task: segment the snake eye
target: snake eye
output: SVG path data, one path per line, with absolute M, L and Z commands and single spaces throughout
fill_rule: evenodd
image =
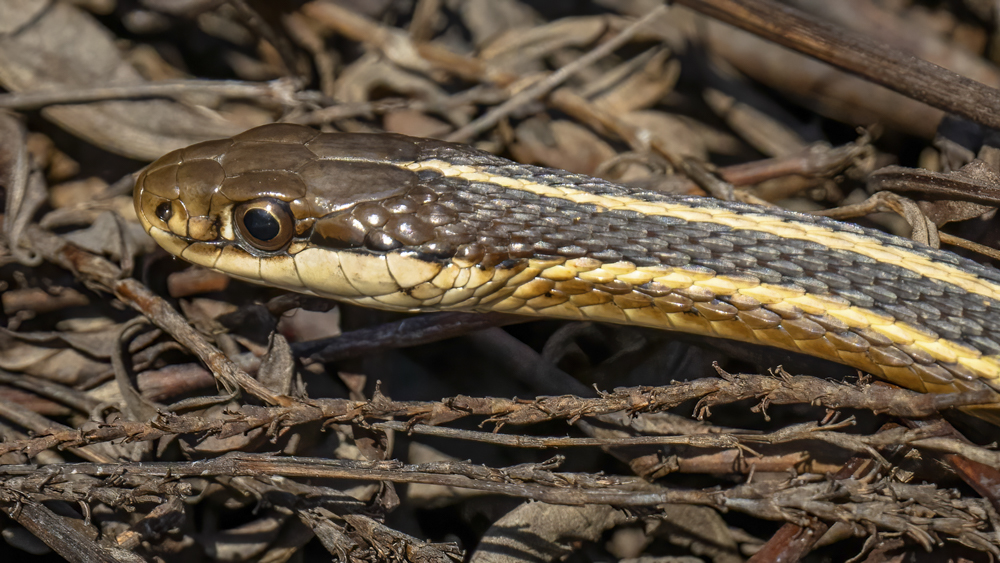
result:
M 155 213 L 158 219 L 165 223 L 169 222 L 172 216 L 172 207 L 170 202 L 166 201 L 159 204 L 155 209 Z
M 294 233 L 294 226 L 291 214 L 283 203 L 268 199 L 250 201 L 240 205 L 235 209 L 234 216 L 237 228 L 242 238 L 257 249 L 264 251 L 273 251 L 281 249 L 290 241 Z

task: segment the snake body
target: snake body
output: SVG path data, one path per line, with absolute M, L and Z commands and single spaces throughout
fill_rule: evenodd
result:
M 583 175 L 520 164 L 467 146 L 389 134 L 320 133 L 304 126 L 272 123 L 223 140 L 202 143 L 167 154 L 148 167 L 137 180 L 134 199 L 137 215 L 149 234 L 166 250 L 184 259 L 245 280 L 379 308 L 406 311 L 501 311 L 524 315 L 633 324 L 770 345 L 844 363 L 921 392 L 951 392 L 1000 387 L 1000 271 L 890 234 L 814 216 L 709 198 L 675 196 L 634 189 Z

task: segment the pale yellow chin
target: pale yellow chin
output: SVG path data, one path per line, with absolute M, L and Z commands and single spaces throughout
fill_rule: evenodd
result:
M 150 236 L 163 248 L 172 254 L 194 264 L 221 271 L 237 279 L 384 309 L 414 312 L 431 308 L 472 309 L 485 297 L 502 288 L 508 276 L 495 277 L 492 269 L 463 268 L 453 264 L 434 263 L 421 260 L 409 253 L 392 253 L 385 255 L 372 255 L 293 244 L 287 252 L 270 256 L 255 256 L 236 245 L 193 241 L 140 219 Z M 465 287 L 456 287 L 456 281 L 462 281 Z

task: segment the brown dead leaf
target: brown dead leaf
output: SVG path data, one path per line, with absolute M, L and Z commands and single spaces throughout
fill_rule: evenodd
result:
M 548 123 L 540 119 L 529 119 L 520 124 L 515 131 L 516 141 L 511 147 L 511 152 L 519 161 L 557 168 L 579 173 L 594 174 L 600 165 L 615 156 L 615 151 L 604 141 L 588 129 L 571 121 L 561 120 Z
M 636 64 L 622 65 L 627 74 L 615 77 L 612 87 L 592 100 L 604 109 L 617 114 L 621 114 L 650 107 L 654 105 L 673 89 L 680 75 L 681 68 L 679 61 L 673 59 L 668 49 L 659 48 L 636 58 Z
M 45 2 L 17 1 L 5 3 L 0 12 L 0 58 L 0 84 L 14 92 L 66 90 L 112 85 L 137 85 L 145 83 L 137 71 L 123 60 L 108 31 L 88 14 L 66 2 Z M 232 135 L 246 128 L 221 118 L 207 107 L 192 107 L 168 100 L 142 100 L 138 101 L 113 101 L 65 106 L 53 106 L 41 110 L 44 116 L 76 135 L 112 152 L 143 160 L 152 160 L 171 150 L 204 140 Z M 63 33 L 70 28 L 74 33 Z

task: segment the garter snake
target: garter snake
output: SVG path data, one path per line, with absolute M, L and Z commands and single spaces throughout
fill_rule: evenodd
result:
M 707 198 L 675 196 L 634 189 L 587 176 L 520 164 L 462 145 L 390 134 L 321 133 L 303 126 L 273 123 L 227 139 L 201 143 L 167 154 L 148 167 L 137 180 L 134 198 L 137 215 L 148 233 L 166 250 L 187 260 L 245 280 L 379 308 L 406 311 L 467 310 L 623 323 L 708 335 L 780 347 L 847 364 L 912 389 L 927 392 L 951 392 L 1000 387 L 1000 271 L 893 235 L 815 216 Z

